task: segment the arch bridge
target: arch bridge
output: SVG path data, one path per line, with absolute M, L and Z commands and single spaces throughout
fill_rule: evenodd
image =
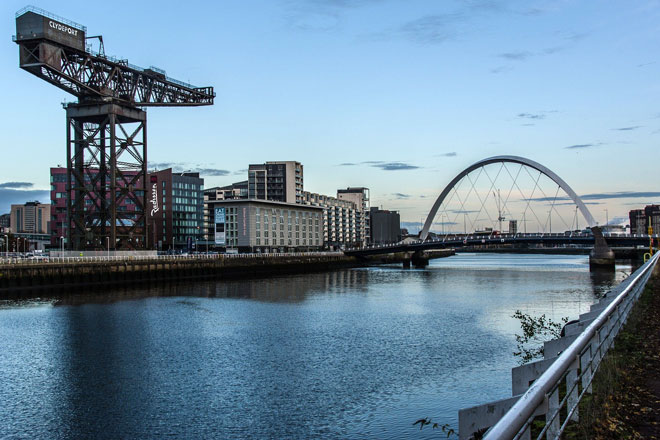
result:
M 502 155 L 487 158 L 470 165 L 453 178 L 440 194 L 433 205 L 420 232 L 419 241 L 412 243 L 400 243 L 393 245 L 347 250 L 346 255 L 362 256 L 402 252 L 414 252 L 419 253 L 429 249 L 475 245 L 498 244 L 523 244 L 564 245 L 569 244 L 587 246 L 593 245 L 589 261 L 594 265 L 603 265 L 612 266 L 614 262 L 614 254 L 609 248 L 600 228 L 586 205 L 569 185 L 553 171 L 537 162 L 524 157 L 509 155 Z M 576 216 L 578 209 L 593 233 L 590 234 L 545 234 L 501 234 L 501 230 L 494 234 L 487 235 L 463 234 L 446 234 L 443 239 L 429 239 L 431 227 L 440 208 L 450 194 L 462 180 L 473 172 L 489 165 L 498 164 L 517 164 L 538 171 L 539 175 L 536 180 L 535 185 L 542 174 L 558 185 L 557 192 L 562 189 L 576 206 Z M 608 241 L 616 242 L 620 245 L 632 245 L 648 243 L 648 237 L 639 237 L 623 236 L 621 237 L 608 237 Z M 556 193 L 549 213 L 551 217 L 557 198 Z M 498 206 L 498 221 L 503 220 L 502 212 Z M 483 209 L 485 201 L 475 192 L 481 203 L 481 209 Z M 489 176 L 491 184 L 489 192 L 494 189 L 495 183 Z M 532 198 L 525 199 L 528 208 Z

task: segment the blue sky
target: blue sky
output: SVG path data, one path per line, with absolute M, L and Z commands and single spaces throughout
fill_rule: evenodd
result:
M 166 70 L 169 76 L 201 86 L 214 85 L 217 97 L 215 106 L 194 108 L 149 108 L 149 163 L 172 164 L 182 169 L 206 169 L 206 186 L 225 185 L 245 178 L 247 165 L 272 160 L 299 160 L 305 167 L 305 190 L 328 194 L 346 186 L 369 186 L 373 205 L 400 210 L 403 222 L 419 223 L 445 185 L 464 168 L 485 157 L 503 154 L 526 156 L 557 172 L 579 195 L 604 195 L 593 214 L 600 221 L 626 216 L 629 209 L 660 200 L 658 173 L 660 165 L 660 1 L 470 1 L 322 0 L 113 2 L 112 7 L 98 2 L 49 0 L 34 5 L 85 25 L 89 35 L 103 34 L 107 53 L 146 67 L 152 64 Z M 18 47 L 10 40 L 15 31 L 15 13 L 27 3 L 5 0 L 0 7 L 2 76 L 3 114 L 0 125 L 4 134 L 0 167 L 0 211 L 8 212 L 8 204 L 47 196 L 49 167 L 65 163 L 65 115 L 60 103 L 75 98 L 18 68 Z

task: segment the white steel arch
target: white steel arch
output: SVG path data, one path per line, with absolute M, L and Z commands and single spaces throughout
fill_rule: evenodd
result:
M 430 228 L 434 220 L 438 210 L 442 203 L 453 188 L 461 179 L 471 172 L 486 165 L 497 163 L 514 163 L 526 166 L 535 169 L 548 177 L 558 184 L 574 202 L 587 222 L 589 227 L 596 226 L 596 222 L 586 206 L 568 184 L 556 174 L 546 167 L 525 157 L 504 155 L 487 158 L 477 162 L 467 168 L 457 175 L 443 190 L 435 202 L 426 220 L 419 237 L 423 242 L 428 236 Z

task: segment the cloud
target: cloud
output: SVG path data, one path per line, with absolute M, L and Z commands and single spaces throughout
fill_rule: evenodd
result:
M 401 26 L 396 33 L 413 42 L 424 44 L 436 44 L 444 42 L 457 36 L 458 31 L 455 27 L 456 24 L 465 20 L 466 16 L 464 13 L 458 12 L 439 15 L 429 15 L 406 23 Z
M 411 197 L 410 195 L 401 193 L 394 193 L 391 195 L 395 196 L 396 199 L 407 199 Z
M 660 192 L 653 192 L 649 191 L 645 192 L 631 191 L 622 191 L 624 192 L 602 193 L 595 193 L 580 195 L 580 199 L 589 201 L 590 200 L 622 199 L 629 198 L 649 198 L 660 197 Z M 567 196 L 555 197 L 542 197 L 529 199 L 533 201 L 551 201 L 555 200 L 560 201 L 565 201 L 572 200 Z
M 512 70 L 513 69 L 509 66 L 499 66 L 490 70 L 490 73 L 495 74 L 497 74 L 505 72 Z
M 506 52 L 498 54 L 497 56 L 506 60 L 518 62 L 526 61 L 532 57 L 552 55 L 567 49 L 581 40 L 587 37 L 588 33 L 569 33 L 559 38 L 564 42 L 557 45 L 544 48 L 534 52 L 526 50 Z
M 206 168 L 198 168 L 191 171 L 200 173 L 200 177 L 209 176 L 226 176 L 230 174 L 231 174 L 231 172 L 227 170 L 220 169 Z
M 0 183 L 0 188 L 5 189 L 18 189 L 29 188 L 33 187 L 33 183 L 27 182 L 6 182 L 4 183 Z
M 653 62 L 648 62 L 640 64 L 639 64 L 635 67 L 642 68 L 640 67 L 645 67 L 651 65 L 656 64 L 656 61 L 651 61 Z
M 163 170 L 171 168 L 174 173 L 191 172 L 196 172 L 200 174 L 200 177 L 208 176 L 213 177 L 231 175 L 230 171 L 222 169 L 210 168 L 203 168 L 198 164 L 193 164 L 185 162 L 152 162 L 154 163 L 148 163 L 149 170 Z
M 46 190 L 28 190 L 18 189 L 0 188 L 0 214 L 9 213 L 11 209 L 11 204 L 23 204 L 29 201 L 39 201 L 46 204 L 50 203 L 50 192 Z
M 524 61 L 533 56 L 534 54 L 528 51 L 519 51 L 517 52 L 512 52 L 502 53 L 497 55 L 498 57 L 503 58 L 510 61 Z
M 565 149 L 583 149 L 598 146 L 595 144 L 577 144 L 569 146 L 563 148 Z
M 533 113 L 520 113 L 517 116 L 520 118 L 533 119 L 545 119 L 546 117 L 546 115 L 541 113 L 531 114 Z
M 232 174 L 237 175 L 243 175 L 247 173 L 248 173 L 248 169 L 241 169 L 236 171 Z
M 562 197 L 557 197 L 556 201 L 557 200 L 569 200 L 571 201 L 569 202 L 561 202 L 547 203 L 546 206 L 575 206 L 575 204 L 570 198 Z M 598 202 L 588 201 L 583 203 L 586 205 L 600 205 L 604 203 Z M 546 199 L 553 200 L 554 198 L 549 197 Z M 525 202 L 528 200 L 522 200 Z M 535 199 L 530 199 L 533 200 Z
M 393 37 L 403 38 L 414 43 L 425 45 L 440 44 L 453 39 L 469 31 L 468 23 L 476 18 L 506 12 L 505 2 L 498 0 L 461 0 L 453 11 L 423 16 L 407 22 L 396 28 L 384 31 L 373 36 L 378 39 L 385 39 Z
M 342 163 L 337 166 L 347 166 L 368 165 L 372 167 L 379 168 L 385 171 L 391 171 L 406 170 L 417 169 L 421 167 L 413 165 L 408 164 L 401 162 L 395 162 L 373 161 L 364 161 L 357 163 Z
M 166 169 L 176 167 L 177 165 L 176 163 L 168 162 L 150 162 L 146 165 L 151 169 L 163 170 Z
M 347 10 L 381 2 L 384 0 L 292 0 L 287 2 L 287 8 L 285 14 L 285 19 L 288 26 L 295 30 L 313 32 L 328 32 L 339 28 L 342 23 L 345 14 Z
M 380 169 L 386 171 L 390 171 L 411 170 L 416 169 L 420 168 L 420 167 L 400 162 L 391 162 L 387 163 L 383 163 L 373 164 L 372 166 Z
M 418 222 L 402 221 L 400 222 L 400 226 L 403 230 L 403 228 L 408 229 L 409 233 L 414 234 L 420 231 L 422 225 Z
M 455 152 L 450 152 L 446 153 L 443 153 L 435 155 L 437 157 L 456 157 L 457 155 L 457 153 Z
M 610 219 L 608 224 L 611 225 L 620 225 L 624 223 L 629 221 L 629 217 L 615 217 L 611 219 Z
M 644 126 L 628 126 L 630 127 L 627 127 L 615 128 L 611 130 L 620 131 L 630 131 L 635 130 L 639 128 L 641 128 Z

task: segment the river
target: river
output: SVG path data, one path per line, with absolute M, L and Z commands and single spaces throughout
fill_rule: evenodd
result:
M 514 336 L 520 324 L 510 316 L 518 309 L 537 316 L 543 313 L 555 320 L 586 312 L 597 297 L 630 274 L 631 266 L 618 265 L 615 274 L 590 274 L 587 256 L 462 254 L 434 261 L 424 270 L 387 266 L 241 281 L 180 283 L 167 286 L 126 288 L 86 295 L 73 294 L 27 301 L 0 301 L 0 438 L 60 439 L 267 438 L 285 439 L 336 438 L 420 439 L 445 437 L 427 428 L 421 431 L 411 423 L 424 416 L 456 428 L 458 409 L 510 396 L 510 368 L 516 365 Z

